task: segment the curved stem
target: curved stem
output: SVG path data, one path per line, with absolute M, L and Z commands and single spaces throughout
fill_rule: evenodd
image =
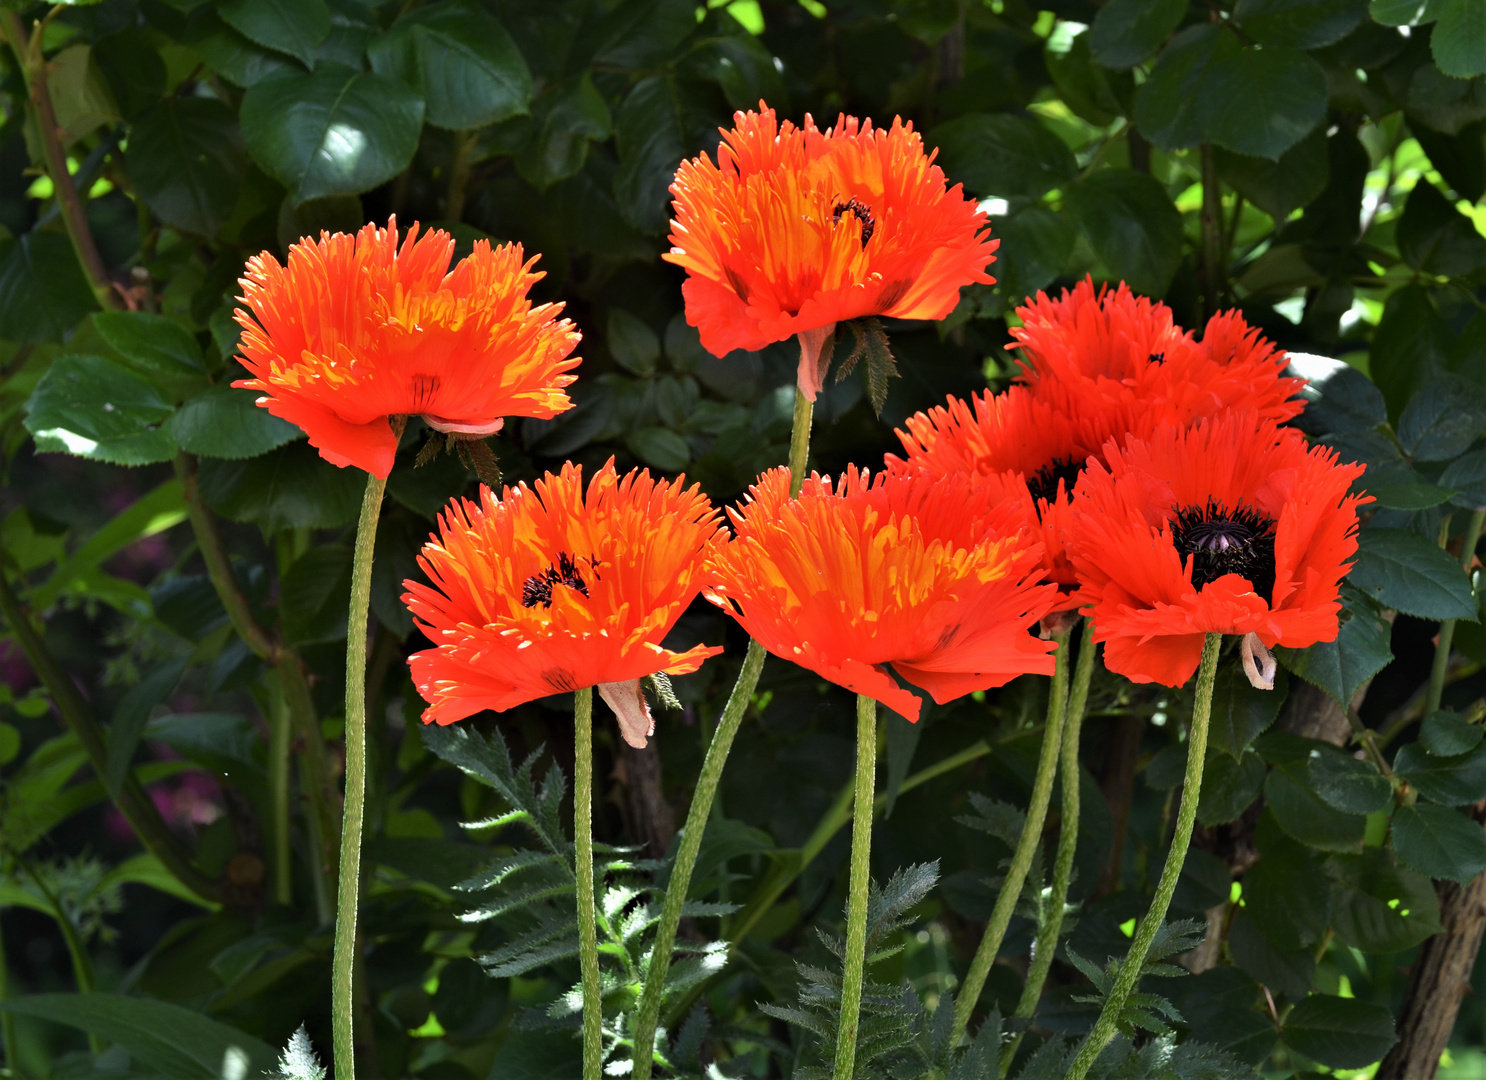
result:
M 1426 718 L 1439 710 L 1452 646 L 1456 620 L 1444 620 L 1440 625 L 1423 714 Z M 1486 518 L 1486 508 L 1474 511 L 1464 534 L 1461 556 L 1461 566 L 1469 577 L 1470 569 Z
M 654 1040 L 675 938 L 696 861 L 731 745 L 754 694 L 766 654 L 762 646 L 750 639 L 747 653 L 708 749 L 693 796 L 666 892 L 634 1025 L 633 1080 L 650 1080 L 654 1058 Z M 796 389 L 789 457 L 792 496 L 797 496 L 804 481 L 813 412 L 813 404 Z
M 593 735 L 592 728 L 592 690 L 590 686 L 575 692 L 574 834 L 576 846 L 577 900 L 582 991 L 583 1053 L 583 1080 L 602 1080 L 602 999 L 597 947 L 595 890 L 592 839 Z
M 1080 735 L 1097 649 L 1092 639 L 1093 622 L 1085 617 L 1078 658 L 1069 695 L 1060 752 L 1061 804 L 1061 822 L 1050 895 L 1048 899 L 1043 922 L 1038 931 L 1028 975 L 1014 1015 L 1029 1018 L 1033 1016 L 1055 955 L 1064 919 L 1077 845 L 1080 816 Z M 1001 1053 L 1001 1074 L 1007 1074 L 1024 1034 L 1019 1031 Z
M 858 694 L 857 750 L 852 840 L 848 894 L 847 927 L 838 1032 L 832 1080 L 853 1080 L 864 978 L 867 920 L 870 885 L 870 854 L 874 809 L 877 728 L 875 699 Z
M 1105 1046 L 1116 1033 L 1119 1018 L 1130 995 L 1137 985 L 1151 946 L 1163 922 L 1179 879 L 1193 831 L 1201 789 L 1215 676 L 1222 635 L 1210 632 L 1206 637 L 1196 685 L 1193 714 L 1188 736 L 1188 755 L 1175 833 L 1149 909 L 1136 930 L 1131 946 L 1093 1029 L 1086 1038 L 1064 1080 L 1083 1080 Z
M 1044 733 L 1026 818 L 1009 869 L 956 1003 L 951 1045 L 957 1042 L 966 1029 L 1002 943 L 1039 845 L 1056 773 L 1067 701 L 1069 627 L 1056 636 L 1055 668 L 1049 695 Z
M 273 896 L 276 903 L 287 906 L 292 904 L 291 844 L 290 833 L 290 763 L 292 739 L 288 706 L 279 678 L 269 678 L 269 705 L 267 714 L 270 725 L 269 772 L 272 826 L 273 864 Z
M 332 975 L 332 1017 L 334 1072 L 338 1080 L 355 1080 L 353 1033 L 355 956 L 357 936 L 357 911 L 360 889 L 360 851 L 365 799 L 366 769 L 365 691 L 367 627 L 374 547 L 385 480 L 369 473 L 357 529 L 353 560 L 347 640 L 345 729 L 345 796 L 339 868 Z
M 108 775 L 106 739 L 90 708 L 46 646 L 4 576 L 0 572 L 0 609 L 31 667 L 46 688 L 62 718 L 77 737 L 100 781 Z M 133 773 L 129 772 L 114 802 L 142 842 L 181 883 L 207 901 L 219 902 L 227 899 L 224 888 L 201 873 Z

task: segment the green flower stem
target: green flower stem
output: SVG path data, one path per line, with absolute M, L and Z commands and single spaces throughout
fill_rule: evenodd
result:
M 751 700 L 767 653 L 757 641 L 750 641 L 742 667 L 709 745 L 693 795 L 666 891 L 641 997 L 634 1021 L 633 1080 L 650 1080 L 653 1069 L 655 1035 L 676 935 L 695 865 L 728 754 Z M 813 413 L 813 404 L 796 390 L 789 458 L 792 496 L 797 496 L 804 479 Z
M 292 876 L 290 822 L 290 764 L 292 739 L 289 709 L 278 679 L 270 676 L 268 717 L 270 726 L 269 765 L 270 796 L 272 819 L 273 895 L 274 902 L 287 906 L 292 904 Z
M 1093 1029 L 1086 1038 L 1064 1080 L 1083 1080 L 1104 1048 L 1114 1035 L 1126 1002 L 1138 983 L 1147 955 L 1166 915 L 1183 866 L 1193 830 L 1201 791 L 1215 676 L 1222 639 L 1222 634 L 1209 633 L 1206 638 L 1196 684 L 1193 714 L 1188 736 L 1188 754 L 1175 833 L 1149 909 L 1138 927 L 1126 958 L 1121 964 L 1115 981 Z
M 357 933 L 357 912 L 360 890 L 360 853 L 365 805 L 366 771 L 366 670 L 367 628 L 375 537 L 386 480 L 369 473 L 357 528 L 353 560 L 347 639 L 345 725 L 345 797 L 340 852 L 332 974 L 332 1022 L 334 1073 L 338 1080 L 354 1080 L 354 980 Z M 402 417 L 393 418 L 394 433 L 401 435 Z
M 864 975 L 867 921 L 870 881 L 870 855 L 873 820 L 877 743 L 876 700 L 860 693 L 858 699 L 857 751 L 852 840 L 848 894 L 847 929 L 838 1031 L 832 1080 L 853 1080 Z
M 593 740 L 592 721 L 592 687 L 575 691 L 574 835 L 576 845 L 577 901 L 583 1010 L 583 1080 L 603 1080 L 602 999 L 597 944 L 596 909 L 592 839 Z
M 1423 715 L 1426 717 L 1439 710 L 1452 646 L 1456 620 L 1444 620 L 1440 625 Z M 1468 575 L 1486 518 L 1486 508 L 1473 512 L 1466 529 L 1461 555 L 1461 566 Z
M 1055 667 L 1049 695 L 1043 739 L 1025 822 L 1007 874 L 960 993 L 956 1000 L 952 1044 L 965 1032 L 1006 933 L 1017 902 L 1039 845 L 1056 773 L 1068 695 L 1068 647 L 1071 631 L 1070 627 L 1056 635 Z
M 1014 1015 L 1029 1018 L 1033 1016 L 1055 955 L 1064 919 L 1076 851 L 1080 816 L 1080 736 L 1097 649 L 1092 639 L 1093 622 L 1085 617 L 1080 644 L 1080 650 L 1069 695 L 1060 751 L 1061 803 L 1061 822 L 1051 889 L 1043 922 L 1038 932 L 1027 978 Z M 1018 1032 L 1002 1051 L 1001 1072 L 1004 1077 L 1009 1068 L 1025 1033 Z

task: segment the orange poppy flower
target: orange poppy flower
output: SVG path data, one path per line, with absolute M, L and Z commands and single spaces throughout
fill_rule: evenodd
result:
M 1020 380 L 1041 394 L 1051 384 L 1061 384 L 1067 394 L 1093 398 L 1081 407 L 1085 412 L 1112 406 L 1187 424 L 1227 408 L 1251 409 L 1262 418 L 1284 421 L 1300 413 L 1304 403 L 1297 396 L 1304 380 L 1283 377 L 1287 355 L 1250 328 L 1238 312 L 1222 312 L 1209 320 L 1201 343 L 1177 326 L 1167 305 L 1134 295 L 1125 284 L 1097 289 L 1088 278 L 1055 300 L 1041 292 L 1016 312 L 1024 324 L 1010 331 L 1026 356 Z
M 580 362 L 570 355 L 581 338 L 569 320 L 557 320 L 562 304 L 531 305 L 526 293 L 540 277 L 518 244 L 493 248 L 483 240 L 449 272 L 455 241 L 445 232 L 410 229 L 399 250 L 395 217 L 384 230 L 369 224 L 355 236 L 338 233 L 292 245 L 284 267 L 267 251 L 248 260 L 237 320 L 243 329 L 240 359 L 254 377 L 232 385 L 263 392 L 257 404 L 303 429 L 325 459 L 339 466 L 353 465 L 385 479 L 391 469 L 397 445 L 388 417 L 419 414 L 437 431 L 486 436 L 500 429 L 505 416 L 551 417 L 572 406 L 563 388 L 576 378 L 566 373 Z
M 1001 685 L 1020 674 L 1053 672 L 1052 644 L 1027 632 L 1051 608 L 1057 588 L 1040 584 L 1040 545 L 1018 533 L 1016 518 L 977 493 L 965 478 L 880 474 L 874 482 L 866 471 L 849 470 L 837 484 L 813 474 L 797 499 L 790 499 L 788 469 L 766 471 L 752 488 L 743 509 L 729 512 L 736 537 L 717 551 L 708 598 L 726 610 L 766 649 L 853 691 L 870 696 L 914 722 L 921 703 L 890 676 L 886 666 L 942 703 L 976 690 Z
M 1334 639 L 1338 631 L 1338 587 L 1356 551 L 1357 507 L 1369 499 L 1347 494 L 1364 467 L 1338 464 L 1334 450 L 1308 446 L 1302 434 L 1247 412 L 1229 412 L 1186 429 L 1166 424 L 1149 438 L 1106 449 L 1107 468 L 1092 461 L 1073 496 L 1069 552 L 1082 584 L 1080 602 L 1092 607 L 1096 641 L 1104 642 L 1106 667 L 1135 681 L 1180 686 L 1196 671 L 1207 632 L 1253 635 L 1265 646 L 1303 647 Z
M 803 127 L 777 122 L 774 111 L 760 103 L 760 112 L 736 112 L 734 130 L 724 132 L 715 163 L 706 155 L 681 163 L 672 186 L 675 214 L 668 260 L 689 271 L 683 287 L 688 322 L 698 328 L 703 346 L 719 357 L 739 348 L 753 350 L 799 335 L 802 347 L 799 386 L 811 401 L 821 387 L 818 351 L 837 322 L 867 316 L 938 320 L 955 308 L 962 285 L 993 282 L 985 271 L 999 242 L 989 238 L 986 214 L 956 186 L 951 189 L 910 125 L 897 118 L 887 132 L 843 114 L 833 128 L 821 132 L 807 114 Z
M 1022 528 L 1041 533 L 1047 577 L 1070 590 L 1078 583 L 1065 551 L 1067 512 L 1074 486 L 1089 457 L 1101 455 L 1106 442 L 1153 423 L 1151 410 L 1112 400 L 1100 400 L 1097 408 L 1086 408 L 1086 401 L 1069 396 L 1059 384 L 1049 384 L 1038 394 L 1019 384 L 996 396 L 986 392 L 967 401 L 950 397 L 946 404 L 908 417 L 905 431 L 895 431 L 905 450 L 905 458 L 886 457 L 891 472 L 920 471 L 936 475 L 963 474 L 997 502 L 1016 508 Z
M 426 545 L 418 560 L 432 585 L 407 580 L 404 600 L 433 647 L 409 658 L 414 682 L 429 705 L 423 720 L 447 725 L 484 709 L 504 711 L 531 700 L 595 685 L 617 714 L 625 741 L 642 748 L 654 729 L 637 680 L 656 673 L 686 674 L 722 649 L 700 645 L 678 654 L 660 644 L 700 589 L 707 553 L 721 531 L 716 512 L 697 485 L 652 480 L 647 470 L 617 477 L 612 458 L 592 479 L 585 495 L 580 467 L 570 463 L 529 487 L 505 488 L 500 498 L 482 486 L 480 503 L 462 499 L 450 504 L 440 521 L 439 535 Z

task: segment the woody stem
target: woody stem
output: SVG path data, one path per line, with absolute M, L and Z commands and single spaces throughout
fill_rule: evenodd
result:
M 1067 700 L 1069 627 L 1056 634 L 1055 668 L 1049 695 L 1044 733 L 1030 800 L 1024 823 L 1009 869 L 956 1003 L 951 1045 L 957 1041 L 967 1027 L 1008 928 L 1013 913 L 1040 842 L 1057 767 Z
M 751 640 L 742 666 L 708 748 L 694 792 L 666 891 L 634 1027 L 633 1080 L 650 1080 L 653 1068 L 654 1042 L 673 945 L 701 843 L 729 751 L 752 698 L 763 666 L 766 652 L 758 642 Z M 812 404 L 797 388 L 789 456 L 792 496 L 797 496 L 804 479 L 813 411 Z
M 592 838 L 593 739 L 592 722 L 592 687 L 575 691 L 574 835 L 576 847 L 577 915 L 579 926 L 583 1037 L 583 1080 L 602 1080 L 602 1000 L 597 945 L 594 870 Z
M 1206 637 L 1196 684 L 1193 714 L 1188 736 L 1188 755 L 1175 833 L 1149 909 L 1138 927 L 1126 958 L 1120 965 L 1117 976 L 1094 1027 L 1081 1047 L 1064 1080 L 1083 1080 L 1105 1046 L 1115 1034 L 1124 1006 L 1137 985 L 1149 951 L 1166 915 L 1182 869 L 1192 834 L 1201 790 L 1214 683 L 1222 635 L 1210 632 Z
M 360 890 L 360 852 L 364 814 L 366 778 L 366 676 L 367 630 L 373 559 L 378 521 L 386 480 L 369 473 L 357 529 L 353 559 L 347 641 L 345 722 L 345 794 L 340 854 L 332 974 L 332 1026 L 334 1069 L 337 1080 L 355 1080 L 353 1021 L 358 902 Z M 401 437 L 405 417 L 391 417 L 394 435 Z
M 864 979 L 868 906 L 870 887 L 870 854 L 874 807 L 877 725 L 875 700 L 867 695 L 858 694 L 857 750 L 845 952 L 833 1080 L 853 1080 Z
M 1079 653 L 1068 700 L 1060 754 L 1061 802 L 1061 820 L 1051 890 L 1037 935 L 1027 978 L 1015 1013 L 1016 1017 L 1031 1017 L 1034 1013 L 1055 955 L 1064 919 L 1077 845 L 1080 810 L 1080 774 L 1079 753 L 1080 735 L 1097 649 L 1092 639 L 1093 621 L 1085 617 Z M 1008 1071 L 1022 1039 L 1022 1033 L 1017 1033 L 1003 1050 L 1001 1058 L 1001 1075 Z

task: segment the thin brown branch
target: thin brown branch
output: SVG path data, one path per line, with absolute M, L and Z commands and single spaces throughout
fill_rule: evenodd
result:
M 107 270 L 90 229 L 83 204 L 69 170 L 47 81 L 47 65 L 41 46 L 41 33 L 29 37 L 19 15 L 14 10 L 0 9 L 0 27 L 13 50 L 25 78 L 36 123 L 35 127 L 44 157 L 43 166 L 52 182 L 65 227 L 90 286 L 100 305 L 106 309 L 123 306 L 111 283 Z

